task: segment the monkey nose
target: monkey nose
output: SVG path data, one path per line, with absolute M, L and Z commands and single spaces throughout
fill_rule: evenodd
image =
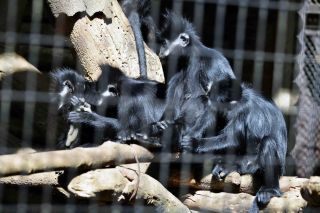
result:
M 160 57 L 158 58 L 162 58 L 161 59 L 166 57 L 167 56 L 166 51 L 165 49 L 161 48 L 158 56 Z
M 162 52 L 161 52 L 158 54 L 159 58 L 164 58 L 164 56 Z

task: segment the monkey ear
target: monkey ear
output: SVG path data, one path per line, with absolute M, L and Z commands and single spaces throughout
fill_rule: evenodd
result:
M 190 42 L 190 38 L 188 34 L 184 33 L 181 33 L 179 36 L 180 43 L 182 47 L 184 47 L 188 46 Z

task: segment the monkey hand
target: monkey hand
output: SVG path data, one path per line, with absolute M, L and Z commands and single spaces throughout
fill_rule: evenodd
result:
M 155 135 L 160 133 L 167 129 L 169 126 L 170 125 L 175 123 L 169 120 L 161 120 L 163 121 L 159 121 L 153 124 L 152 125 L 152 134 Z
M 215 180 L 220 180 L 224 179 L 227 175 L 234 171 L 238 172 L 236 166 L 237 165 L 224 165 L 221 163 L 217 163 L 213 169 L 212 172 L 212 178 Z
M 74 108 L 75 111 L 92 112 L 91 109 L 91 105 L 86 102 L 85 101 L 83 98 L 79 98 L 76 96 L 72 96 L 70 100 L 71 103 Z
M 90 112 L 85 112 L 73 111 L 69 113 L 68 117 L 68 121 L 71 123 L 75 124 L 79 123 L 77 124 L 84 123 L 89 123 L 90 121 L 94 121 L 94 118 Z
M 188 135 L 184 135 L 186 136 L 183 136 L 180 142 L 180 144 L 182 151 L 189 152 L 195 152 L 196 148 L 196 139 Z
M 80 99 L 76 96 L 72 96 L 70 99 L 71 104 L 75 107 L 77 107 L 81 105 L 81 103 Z

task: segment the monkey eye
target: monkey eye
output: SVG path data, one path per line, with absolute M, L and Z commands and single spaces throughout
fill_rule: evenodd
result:
M 113 94 L 116 95 L 117 95 L 118 92 L 117 91 L 116 87 L 113 85 L 109 85 L 108 87 L 108 91 Z
M 188 38 L 184 35 L 180 35 L 180 39 L 184 42 L 187 42 Z
M 67 80 L 63 82 L 63 85 L 68 87 L 68 88 L 70 92 L 74 92 L 74 89 L 72 83 L 68 80 Z

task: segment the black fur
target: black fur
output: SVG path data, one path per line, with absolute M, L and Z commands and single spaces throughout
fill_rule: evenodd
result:
M 147 42 L 149 40 L 155 41 L 156 28 L 153 20 L 151 16 L 151 0 L 123 0 L 121 5 L 124 12 L 128 18 L 132 28 L 135 37 L 136 47 L 138 55 L 140 70 L 141 76 L 147 78 L 147 66 L 144 45 L 143 41 Z
M 72 69 L 62 68 L 63 69 L 58 69 L 50 73 L 50 76 L 52 80 L 50 86 L 51 95 L 53 100 L 59 103 L 59 109 L 63 111 L 68 111 L 72 110 L 72 106 L 71 101 L 72 96 L 76 96 L 79 98 L 84 98 L 85 88 L 85 83 L 86 81 L 84 77 L 73 70 Z
M 189 137 L 198 137 L 203 136 L 206 124 L 212 122 L 208 120 L 205 121 L 199 120 L 205 112 L 207 101 L 205 97 L 209 89 L 210 85 L 223 80 L 231 80 L 236 79 L 228 62 L 224 56 L 216 50 L 205 47 L 201 42 L 190 22 L 174 13 L 168 13 L 166 16 L 166 23 L 161 33 L 163 41 L 160 51 L 160 57 L 165 57 L 173 55 L 178 56 L 181 63 L 179 68 L 181 71 L 173 76 L 169 83 L 167 94 L 167 101 L 165 113 L 161 121 L 156 124 L 152 129 L 152 134 L 158 134 L 171 123 L 177 123 L 179 131 L 179 142 L 183 140 L 184 136 Z M 192 133 L 196 135 L 189 135 Z
M 122 77 L 119 82 L 120 96 L 119 100 L 118 113 L 118 118 L 121 125 L 121 129 L 118 134 L 118 138 L 122 141 L 135 140 L 143 141 L 149 133 L 149 126 L 153 123 L 159 121 L 163 113 L 165 104 L 165 95 L 163 95 L 163 91 L 165 90 L 164 85 L 151 80 L 135 79 L 130 78 L 126 77 Z
M 181 71 L 170 80 L 167 97 L 166 116 L 167 123 L 181 121 L 179 127 L 179 141 L 182 151 L 190 151 L 194 149 L 196 153 L 211 152 L 218 154 L 223 153 L 231 153 L 236 155 L 236 161 L 231 163 L 228 161 L 217 164 L 213 171 L 214 176 L 222 172 L 227 173 L 232 170 L 237 170 L 241 173 L 248 173 L 259 175 L 263 180 L 263 184 L 257 195 L 256 201 L 258 206 L 262 206 L 268 203 L 272 196 L 280 196 L 279 183 L 279 177 L 283 175 L 287 143 L 286 128 L 283 116 L 279 109 L 246 86 L 237 86 L 233 89 L 233 84 L 235 77 L 227 60 L 218 52 L 203 46 L 190 23 L 186 20 L 172 13 L 167 14 L 167 23 L 162 33 L 164 40 L 160 53 L 161 58 L 172 54 L 182 56 Z M 227 121 L 226 125 L 218 135 L 205 138 L 207 131 L 217 124 L 217 116 L 221 112 Z M 230 92 L 237 89 L 241 92 L 233 98 Z M 160 128 L 155 129 L 160 130 L 163 125 L 163 121 L 157 124 Z
M 71 127 L 67 134 L 61 139 L 60 146 L 64 147 L 69 140 L 70 131 L 75 129 L 77 135 L 72 143 L 66 145 L 72 147 L 89 142 L 94 143 L 100 143 L 104 140 L 114 138 L 119 128 L 119 124 L 116 118 L 102 116 L 96 113 L 91 111 L 91 104 L 95 106 L 95 110 L 103 103 L 108 103 L 110 97 L 103 97 L 102 95 L 105 91 L 97 89 L 97 82 L 92 82 L 86 81 L 86 79 L 75 71 L 70 69 L 60 69 L 55 71 L 51 74 L 53 81 L 51 88 L 52 93 L 58 96 L 59 108 L 65 118 L 66 117 Z M 64 89 L 68 93 L 61 93 Z
M 148 128 L 151 123 L 158 121 L 163 113 L 165 96 L 163 92 L 165 90 L 164 85 L 148 79 L 134 79 L 124 76 L 119 70 L 106 66 L 102 66 L 102 74 L 98 81 L 89 83 L 86 87 L 84 96 L 86 101 L 93 106 L 93 112 L 75 111 L 69 112 L 68 121 L 74 124 L 80 124 L 93 127 L 96 129 L 105 129 L 116 134 L 116 138 L 123 142 L 127 142 L 133 140 L 137 140 L 144 143 L 147 142 L 145 137 L 149 130 Z M 113 86 L 115 96 L 102 97 L 102 94 L 110 88 L 110 86 Z
M 196 97 L 191 98 L 183 104 L 179 121 L 183 124 L 184 129 L 183 134 L 180 139 L 180 144 L 183 150 L 192 151 L 193 145 L 190 140 L 192 138 L 197 138 L 208 137 L 216 135 L 224 128 L 227 122 L 227 116 L 229 112 L 234 106 L 241 98 L 242 93 L 242 89 L 240 84 L 237 80 L 233 79 L 226 79 L 215 82 L 210 88 L 209 94 L 203 95 Z
M 227 174 L 234 170 L 242 174 L 252 174 L 259 177 L 263 183 L 256 195 L 255 203 L 250 211 L 254 212 L 258 210 L 254 206 L 265 206 L 273 196 L 281 196 L 279 185 L 279 177 L 283 174 L 285 167 L 285 161 L 287 146 L 287 136 L 286 125 L 282 114 L 278 108 L 272 103 L 268 102 L 253 90 L 243 85 L 242 88 L 242 98 L 228 110 L 227 117 L 228 122 L 224 129 L 216 136 L 207 138 L 199 138 L 192 141 L 195 153 L 206 153 L 208 152 L 219 153 L 223 152 L 232 153 L 236 156 L 233 162 L 227 161 L 218 164 L 213 170 L 213 175 L 217 177 L 222 173 Z M 212 110 L 216 111 L 215 106 Z

